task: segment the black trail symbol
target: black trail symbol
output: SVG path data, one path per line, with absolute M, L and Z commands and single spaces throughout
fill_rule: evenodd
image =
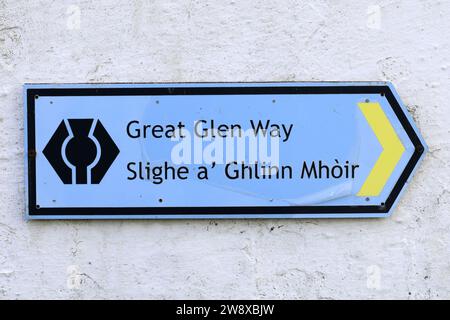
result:
M 72 171 L 69 165 L 63 159 L 63 151 L 68 162 L 75 167 L 75 184 L 86 184 L 88 181 L 88 176 L 90 173 L 90 178 L 92 184 L 98 184 L 102 179 L 113 162 L 119 153 L 119 149 L 114 142 L 100 121 L 97 121 L 93 132 L 94 137 L 100 146 L 100 151 L 95 143 L 89 136 L 94 119 L 68 119 L 68 123 L 73 136 L 68 142 L 64 150 L 62 150 L 63 144 L 69 135 L 69 131 L 64 121 L 62 121 L 46 146 L 43 151 L 45 156 L 64 184 L 72 184 Z M 88 168 L 95 160 L 99 152 L 101 154 L 96 165 L 89 172 Z

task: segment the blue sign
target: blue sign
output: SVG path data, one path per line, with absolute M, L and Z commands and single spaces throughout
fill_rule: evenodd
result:
M 392 85 L 384 82 L 358 83 L 207 83 L 185 84 L 28 84 L 24 86 L 26 134 L 27 219 L 110 219 L 261 218 L 384 217 L 390 215 L 400 195 L 426 151 L 426 145 Z

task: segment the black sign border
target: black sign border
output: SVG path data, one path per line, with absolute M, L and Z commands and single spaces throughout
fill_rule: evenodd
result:
M 27 88 L 26 92 L 27 100 L 27 138 L 28 148 L 27 152 L 28 174 L 28 213 L 30 217 L 49 216 L 87 216 L 139 216 L 190 215 L 194 216 L 235 215 L 265 215 L 308 214 L 385 214 L 389 212 L 420 159 L 425 148 L 388 85 L 348 85 L 344 86 L 323 84 L 316 86 L 311 85 L 303 86 L 243 86 L 237 86 L 225 86 L 220 87 L 200 86 L 193 86 L 157 87 L 133 87 L 125 88 L 121 87 L 63 88 Z M 286 94 L 379 94 L 385 96 L 415 148 L 414 152 L 387 199 L 385 203 L 379 205 L 331 206 L 253 206 L 203 207 L 77 207 L 47 208 L 39 207 L 36 202 L 36 164 L 35 135 L 35 96 L 109 96 L 142 95 L 156 96 L 167 95 L 246 95 L 263 94 L 267 95 Z

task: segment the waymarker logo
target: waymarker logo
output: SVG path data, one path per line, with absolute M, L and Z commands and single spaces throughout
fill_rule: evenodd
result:
M 88 119 L 68 119 L 62 121 L 44 149 L 43 153 L 64 184 L 99 184 L 118 155 L 120 151 L 104 127 L 100 120 Z

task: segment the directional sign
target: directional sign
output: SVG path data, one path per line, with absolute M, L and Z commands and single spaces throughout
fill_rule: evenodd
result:
M 425 152 L 426 146 L 403 104 L 391 84 L 383 82 L 366 83 L 225 83 L 177 84 L 32 84 L 24 86 L 26 118 L 26 136 L 27 218 L 37 219 L 212 218 L 286 218 L 337 217 L 382 217 L 390 215 L 400 195 Z

